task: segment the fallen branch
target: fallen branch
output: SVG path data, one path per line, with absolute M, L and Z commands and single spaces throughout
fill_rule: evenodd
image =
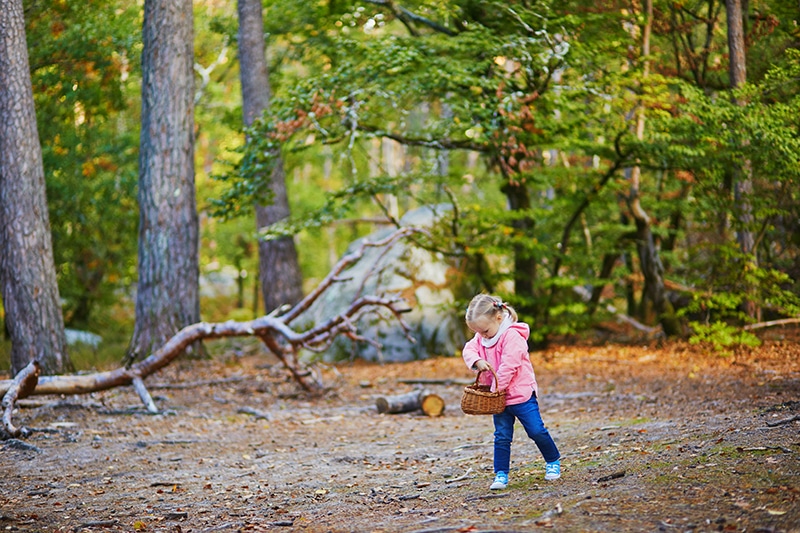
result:
M 29 444 L 23 441 L 13 438 L 4 441 L 3 450 L 10 449 L 14 449 L 24 451 L 31 451 L 39 453 L 41 449 L 34 445 Z
M 785 447 L 779 446 L 758 446 L 760 447 L 737 448 L 737 451 L 748 451 L 746 452 L 761 451 L 776 450 L 780 451 L 784 453 L 793 454 L 792 450 Z
M 791 423 L 795 421 L 800 420 L 800 415 L 795 415 L 793 417 L 772 422 L 767 422 L 766 425 L 770 427 L 774 427 Z
M 169 364 L 183 353 L 188 346 L 201 340 L 240 336 L 257 337 L 277 356 L 303 389 L 312 394 L 320 394 L 325 390 L 320 378 L 297 358 L 297 353 L 302 349 L 319 352 L 328 348 L 339 334 L 358 340 L 367 340 L 359 336 L 355 325 L 361 315 L 377 308 L 388 308 L 410 340 L 410 326 L 401 318 L 406 309 L 405 300 L 400 296 L 358 295 L 342 313 L 307 330 L 298 332 L 291 328 L 290 323 L 304 312 L 331 286 L 341 280 L 341 273 L 361 259 L 368 248 L 392 246 L 401 239 L 422 231 L 416 228 L 401 228 L 378 242 L 363 241 L 358 249 L 344 256 L 313 291 L 293 307 L 280 308 L 269 314 L 248 322 L 198 323 L 184 327 L 157 350 L 141 361 L 114 370 L 83 375 L 42 376 L 30 388 L 30 371 L 24 370 L 13 380 L 0 380 L 0 395 L 4 395 L 3 406 L 6 411 L 3 421 L 7 431 L 13 435 L 19 430 L 12 425 L 10 417 L 17 399 L 29 394 L 42 395 L 61 395 L 84 394 L 132 385 L 149 412 L 159 412 L 144 384 L 146 378 Z
M 246 406 L 238 409 L 238 413 L 244 414 L 248 414 L 253 416 L 257 419 L 263 419 L 269 421 L 271 421 L 273 417 L 270 413 L 264 412 L 257 409 L 250 407 Z
M 745 330 L 752 330 L 781 325 L 794 324 L 800 323 L 800 317 L 792 318 L 782 319 L 751 324 L 747 325 L 742 328 Z
M 615 316 L 619 322 L 625 322 L 636 329 L 645 333 L 648 335 L 654 335 L 658 334 L 660 330 L 660 326 L 652 327 L 643 324 L 631 317 L 617 310 L 613 305 L 609 304 L 604 307 L 607 311 Z M 574 286 L 573 291 L 581 297 L 584 302 L 589 302 L 591 299 L 591 292 L 584 287 L 580 286 Z
M 469 479 L 471 478 L 472 468 L 469 468 L 465 473 L 465 474 L 457 478 L 450 479 L 446 479 L 445 482 L 447 484 L 453 483 Z
M 151 385 L 150 389 L 184 389 L 200 387 L 233 383 L 244 381 L 247 378 L 243 376 L 233 376 L 233 377 L 217 379 L 203 380 L 185 383 L 167 383 Z
M 15 438 L 21 436 L 27 436 L 29 432 L 25 427 L 18 428 L 12 424 L 11 417 L 16 401 L 32 394 L 35 390 L 37 385 L 40 369 L 40 363 L 35 359 L 19 371 L 12 381 L 2 399 L 3 414 L 2 418 L 5 431 L 9 436 Z
M 83 529 L 90 528 L 102 528 L 113 527 L 119 523 L 119 519 L 112 519 L 108 520 L 95 520 L 82 523 L 73 530 L 75 531 L 79 531 Z
M 497 493 L 487 494 L 471 497 L 466 499 L 467 502 L 479 500 L 498 499 L 508 497 L 510 493 L 506 492 L 507 493 Z
M 619 471 L 614 473 L 597 479 L 597 483 L 602 483 L 610 481 L 616 479 L 624 477 L 627 473 L 624 471 Z

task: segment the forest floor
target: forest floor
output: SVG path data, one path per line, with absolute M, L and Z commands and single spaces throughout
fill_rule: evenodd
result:
M 722 357 L 683 343 L 659 345 L 559 345 L 531 355 L 540 385 L 542 415 L 562 453 L 562 479 L 544 482 L 544 463 L 535 445 L 517 427 L 509 488 L 492 492 L 492 418 L 464 415 L 458 406 L 463 385 L 475 378 L 459 358 L 439 358 L 404 364 L 353 363 L 327 367 L 323 375 L 333 390 L 319 401 L 303 397 L 280 365 L 253 347 L 230 345 L 226 356 L 207 361 L 178 361 L 146 381 L 163 414 L 148 415 L 131 387 L 73 397 L 34 397 L 21 401 L 13 423 L 37 430 L 27 440 L 0 442 L 0 529 L 7 531 L 114 531 L 503 532 L 551 530 L 572 532 L 707 531 L 800 532 L 800 343 L 795 329 L 793 339 L 769 339 L 763 346 Z M 444 416 L 428 417 L 419 413 L 377 414 L 375 398 L 410 391 L 423 379 L 444 381 L 424 386 L 447 401 Z

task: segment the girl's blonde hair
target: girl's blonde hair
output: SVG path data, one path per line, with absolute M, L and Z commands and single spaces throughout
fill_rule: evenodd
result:
M 467 309 L 465 320 L 468 325 L 473 323 L 480 317 L 494 318 L 499 314 L 511 316 L 514 322 L 518 322 L 518 316 L 515 309 L 498 297 L 485 294 L 479 294 L 472 299 Z

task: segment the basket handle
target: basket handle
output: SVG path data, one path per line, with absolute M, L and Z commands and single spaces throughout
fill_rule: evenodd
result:
M 489 365 L 489 370 L 492 374 L 494 378 L 494 381 L 497 386 L 498 382 L 499 384 L 497 376 L 494 369 L 493 369 L 491 365 Z M 483 372 L 486 372 L 482 370 L 478 372 L 475 382 L 475 386 L 478 386 L 480 383 L 480 378 Z

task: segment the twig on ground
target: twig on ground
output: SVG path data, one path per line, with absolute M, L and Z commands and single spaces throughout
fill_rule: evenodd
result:
M 209 380 L 203 380 L 186 383 L 169 383 L 153 384 L 149 387 L 152 389 L 183 389 L 199 387 L 232 383 L 244 381 L 246 378 L 243 376 L 235 376 L 226 378 Z
M 772 422 L 767 422 L 766 425 L 770 427 L 774 427 L 791 423 L 795 421 L 800 420 L 800 414 L 798 414 L 790 418 L 776 421 Z
M 464 475 L 457 478 L 449 479 L 445 480 L 445 483 L 448 484 L 457 482 L 465 480 L 471 478 L 472 468 L 469 468 Z
M 776 450 L 780 451 L 784 453 L 790 453 L 788 454 L 794 453 L 790 449 L 780 446 L 758 446 L 760 447 L 755 447 L 741 448 L 741 451 L 751 452 L 756 451 L 761 451 Z
M 596 482 L 601 483 L 605 482 L 624 477 L 627 473 L 624 471 L 619 471 L 606 476 L 601 477 Z
M 466 501 L 486 500 L 493 499 L 498 499 L 507 497 L 510 493 L 493 493 L 491 494 L 484 494 L 477 496 L 472 497 L 467 499 Z
M 253 416 L 257 419 L 264 419 L 270 422 L 273 418 L 271 414 L 266 412 L 261 411 L 251 407 L 245 406 L 240 408 L 239 408 L 237 412 L 243 414 L 248 414 Z
M 85 528 L 101 528 L 110 527 L 114 526 L 118 524 L 119 520 L 115 519 L 109 520 L 97 520 L 89 521 L 82 523 L 78 526 L 73 529 L 73 531 L 79 531 Z
M 5 441 L 4 444 L 3 449 L 15 449 L 24 451 L 28 451 L 41 452 L 41 449 L 34 445 L 32 445 L 18 439 L 12 438 Z

